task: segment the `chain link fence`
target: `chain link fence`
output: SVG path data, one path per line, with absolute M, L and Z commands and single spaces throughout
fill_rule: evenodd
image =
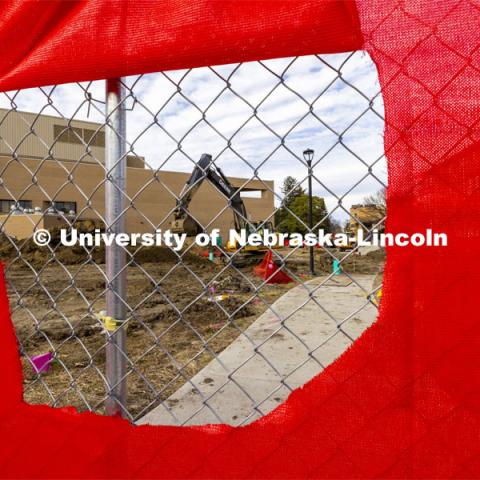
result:
M 375 69 L 367 54 L 357 53 L 301 57 L 159 73 L 106 81 L 57 86 L 5 93 L 0 103 L 1 254 L 5 267 L 11 308 L 24 370 L 24 394 L 26 401 L 122 415 L 132 421 L 180 425 L 210 423 L 245 424 L 264 415 L 333 361 L 375 320 L 384 256 L 382 249 L 367 253 L 354 245 L 342 250 L 334 247 L 229 248 L 226 235 L 239 222 L 255 233 L 272 226 L 282 231 L 316 232 L 320 227 L 332 232 L 381 229 L 386 216 L 382 196 L 387 178 L 383 149 L 383 107 Z M 181 250 L 169 246 L 61 245 L 59 230 L 76 228 L 79 233 L 153 233 L 172 229 L 172 221 L 187 219 L 200 232 L 220 228 L 222 240 L 215 248 L 200 247 L 189 238 Z M 52 237 L 46 246 L 36 246 L 32 236 L 42 228 Z M 258 264 L 270 252 L 274 269 L 258 276 Z M 313 187 L 313 217 L 307 217 L 309 178 Z M 211 155 L 211 163 L 199 165 L 201 154 Z M 280 271 L 290 278 L 289 283 L 277 283 Z M 313 150 L 310 168 L 308 162 L 307 148 Z M 187 183 L 195 170 L 198 174 L 194 182 Z M 219 178 L 230 184 L 226 191 Z

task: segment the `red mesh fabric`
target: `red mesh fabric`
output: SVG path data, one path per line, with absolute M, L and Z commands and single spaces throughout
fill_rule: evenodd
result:
M 8 441 L 0 451 L 0 473 L 6 477 L 232 477 L 285 477 L 478 478 L 480 474 L 480 375 L 478 357 L 480 346 L 477 300 L 480 219 L 477 213 L 480 203 L 480 153 L 478 145 L 480 112 L 479 52 L 480 40 L 478 1 L 386 0 L 358 0 L 357 6 L 366 47 L 378 66 L 386 110 L 385 148 L 389 159 L 388 231 L 415 232 L 429 227 L 449 234 L 448 248 L 389 248 L 380 316 L 377 322 L 336 362 L 269 415 L 247 427 L 208 426 L 200 428 L 134 427 L 121 420 L 20 403 L 21 375 L 3 284 L 1 288 L 1 350 L 9 361 L 2 364 L 2 395 L 0 399 L 0 438 Z M 236 33 L 248 47 L 245 55 L 215 47 L 203 57 L 192 52 L 195 64 L 210 63 L 214 59 L 237 60 L 274 54 L 260 42 L 250 44 L 242 33 Z M 267 32 L 264 21 L 258 21 L 244 9 L 246 31 Z M 332 30 L 344 31 L 343 17 L 323 17 L 322 22 Z M 288 17 L 288 4 L 283 2 L 286 34 L 298 28 L 297 16 Z M 180 29 L 188 19 L 172 10 L 164 14 Z M 192 9 L 193 22 L 209 21 L 209 13 Z M 77 72 L 80 80 L 103 72 L 86 68 Z M 323 47 L 311 34 L 312 47 L 318 52 L 328 51 L 334 44 Z M 241 17 L 222 22 L 223 29 L 230 24 L 242 25 Z M 280 55 L 293 53 L 284 45 L 275 53 Z M 290 2 L 292 12 L 308 3 Z M 68 24 L 68 10 L 66 6 L 65 31 L 77 28 Z M 312 2 L 324 7 L 327 16 L 330 2 Z M 340 49 L 345 48 L 344 40 L 334 34 Z M 312 52 L 303 44 L 296 53 Z M 130 58 L 119 49 L 118 58 Z M 92 27 L 101 21 L 90 17 Z M 38 448 L 40 438 L 45 448 Z
M 0 91 L 84 80 L 101 79 L 148 72 L 286 56 L 347 51 L 361 48 L 361 37 L 354 3 L 340 0 L 258 0 L 236 1 L 199 0 L 195 1 L 173 0 L 46 0 L 39 2 L 17 0 L 0 2 L 0 43 L 5 47 L 0 58 Z

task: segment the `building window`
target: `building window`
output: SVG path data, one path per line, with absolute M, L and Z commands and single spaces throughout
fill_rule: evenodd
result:
M 62 125 L 54 125 L 54 139 L 59 142 L 74 144 L 89 144 L 92 146 L 105 147 L 105 132 L 96 130 Z
M 83 129 L 83 136 L 85 143 L 92 145 L 92 146 L 105 147 L 105 132 L 88 129 Z
M 55 201 L 55 202 L 44 201 L 44 211 L 46 211 L 51 208 L 52 208 L 57 212 L 62 212 L 67 214 L 71 212 L 77 213 L 77 207 L 76 202 Z
M 54 139 L 60 142 L 74 144 L 81 144 L 83 136 L 81 128 L 77 128 L 59 125 L 54 125 Z
M 22 210 L 27 209 L 32 209 L 32 201 L 28 200 L 22 200 L 16 201 L 11 199 L 7 200 L 2 199 L 1 201 L 0 199 L 0 213 L 9 213 L 15 206 L 20 209 Z
M 240 191 L 240 196 L 243 198 L 255 198 L 259 199 L 262 198 L 263 193 L 262 190 L 255 190 L 245 189 Z

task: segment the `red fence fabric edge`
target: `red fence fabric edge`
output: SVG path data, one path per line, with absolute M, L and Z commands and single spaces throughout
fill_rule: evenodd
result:
M 354 2 L 339 0 L 251 0 L 245 1 L 189 0 L 88 0 L 25 2 L 20 0 L 0 2 L 0 43 L 4 46 L 0 64 L 0 91 L 88 80 L 102 79 L 150 72 L 317 53 L 332 53 L 361 49 L 362 39 Z
M 7 445 L 0 451 L 0 477 L 60 477 L 239 478 L 399 478 L 478 478 L 480 474 L 480 384 L 477 273 L 480 256 L 478 248 L 480 193 L 480 149 L 479 145 L 480 95 L 478 53 L 480 44 L 480 29 L 471 28 L 479 14 L 476 2 L 405 0 L 400 2 L 359 0 L 357 4 L 365 47 L 377 64 L 386 108 L 385 150 L 389 160 L 388 231 L 420 231 L 427 226 L 448 233 L 449 245 L 443 249 L 389 248 L 380 316 L 376 323 L 339 359 L 267 416 L 241 429 L 224 426 L 186 427 L 135 427 L 122 420 L 40 406 L 29 406 L 17 400 L 21 380 L 17 349 L 7 308 L 3 278 L 0 282 L 1 332 L 0 349 L 11 362 L 0 378 L 1 390 L 10 392 L 0 416 L 0 435 Z M 65 9 L 61 28 L 68 32 L 69 17 L 84 4 Z M 251 47 L 262 57 L 261 43 Z M 208 64 L 213 57 L 195 58 Z M 37 448 L 41 437 L 46 448 Z M 459 252 L 468 261 L 459 262 Z M 27 71 L 35 72 L 35 61 Z

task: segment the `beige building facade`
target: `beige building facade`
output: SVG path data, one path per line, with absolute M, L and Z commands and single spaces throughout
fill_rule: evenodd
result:
M 366 233 L 374 228 L 381 232 L 384 228 L 383 221 L 386 215 L 386 209 L 384 205 L 376 204 L 370 204 L 364 205 L 363 204 L 351 205 L 349 223 L 347 230 L 352 233 L 356 233 L 360 228 Z
M 70 121 L 57 117 L 0 109 L 0 227 L 6 233 L 17 238 L 25 238 L 32 234 L 37 219 L 48 216 L 57 216 L 52 209 L 67 214 L 74 211 L 74 217 L 80 219 L 91 219 L 102 218 L 105 213 L 104 183 L 105 133 L 101 124 L 81 121 Z M 146 167 L 143 157 L 128 156 L 127 163 L 126 219 L 128 232 L 150 232 L 157 228 L 165 230 L 169 227 L 176 201 L 174 196 L 179 194 L 189 177 L 189 173 L 155 170 Z M 190 208 L 191 213 L 202 225 L 220 229 L 223 237 L 233 225 L 233 213 L 227 206 L 227 200 L 206 180 L 193 198 Z M 242 189 L 250 198 L 243 198 L 250 220 L 261 221 L 271 218 L 274 210 L 273 182 L 229 177 L 231 184 Z M 14 215 L 11 211 L 12 207 L 18 207 Z M 53 218 L 46 223 L 55 223 Z

